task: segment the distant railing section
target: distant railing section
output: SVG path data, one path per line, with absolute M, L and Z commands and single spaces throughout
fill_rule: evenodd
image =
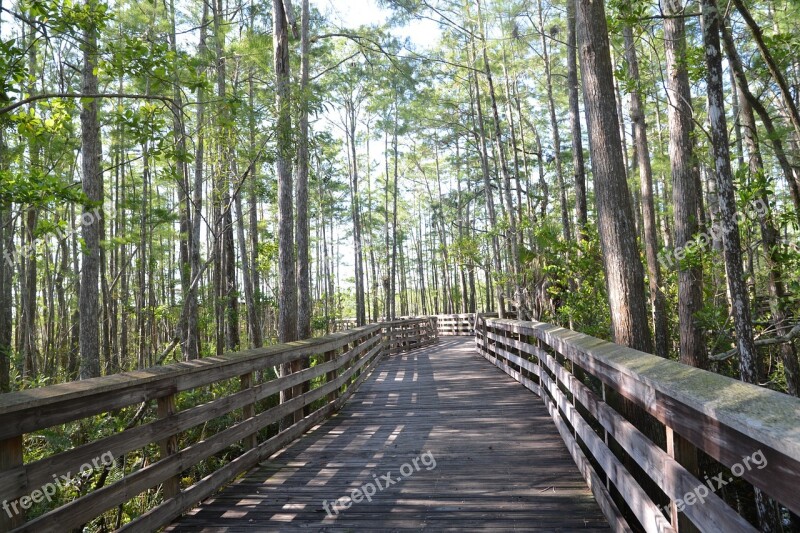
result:
M 386 353 L 393 354 L 418 348 L 432 344 L 438 341 L 437 316 L 404 319 L 381 323 L 384 338 Z
M 478 318 L 476 345 L 481 355 L 542 398 L 572 456 L 612 526 L 617 531 L 643 530 L 649 532 L 691 531 L 716 532 L 744 532 L 757 530 L 721 498 L 726 490 L 717 492 L 721 485 L 743 479 L 796 514 L 800 514 L 800 399 L 543 323 Z M 702 451 L 727 469 L 717 477 L 698 479 L 696 472 L 697 449 Z M 626 404 L 645 418 L 620 414 L 633 411 Z
M 497 313 L 463 313 L 461 314 L 444 314 L 436 315 L 438 332 L 439 336 L 475 336 L 475 325 L 477 317 L 486 317 L 488 318 L 497 317 Z
M 107 530 L 156 531 L 251 467 L 264 460 L 340 408 L 383 356 L 437 342 L 435 317 L 374 324 L 318 338 L 154 368 L 0 395 L 0 501 L 11 510 L 0 509 L 0 531 L 70 531 L 91 524 L 91 529 Z M 46 439 L 49 428 L 90 426 L 95 419 L 126 409 L 144 411 L 146 403 L 155 400 L 157 414 L 98 439 L 34 461 L 24 462 L 23 447 L 27 435 Z M 127 524 L 121 524 L 122 507 L 154 488 L 146 500 L 157 502 Z M 71 500 L 62 492 L 69 489 L 54 481 L 81 473 L 84 487 Z M 315 365 L 279 378 L 276 369 L 313 356 Z M 201 479 L 185 481 L 181 476 L 202 462 Z M 133 466 L 124 460 L 131 452 L 142 456 L 141 464 Z M 43 513 L 31 518 L 31 501 L 44 506 Z M 281 393 L 292 398 L 279 403 Z M 191 404 L 196 396 L 204 400 Z
M 453 314 L 437 315 L 439 336 L 469 336 L 474 335 L 474 327 L 476 314 L 472 313 L 470 314 Z
M 331 331 L 335 332 L 340 331 L 344 331 L 358 327 L 357 320 L 354 318 L 345 318 L 339 319 L 331 320 L 330 325 Z
M 493 318 L 497 317 L 497 313 L 457 313 L 455 314 L 446 314 L 430 315 L 426 317 L 404 316 L 396 318 L 396 321 L 405 321 L 432 317 L 436 319 L 436 325 L 438 336 L 475 336 L 475 325 L 477 317 L 484 317 Z M 333 319 L 330 324 L 332 331 L 343 331 L 357 327 L 357 320 L 354 318 Z M 378 323 L 387 324 L 385 317 L 378 317 Z

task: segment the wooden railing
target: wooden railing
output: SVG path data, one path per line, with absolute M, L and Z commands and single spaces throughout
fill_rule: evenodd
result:
M 438 341 L 437 317 L 436 316 L 426 317 L 403 319 L 381 323 L 385 340 L 386 353 L 393 354 L 429 345 Z
M 463 313 L 461 314 L 448 314 L 436 315 L 438 332 L 439 336 L 471 336 L 475 335 L 475 325 L 477 317 L 496 317 L 497 313 Z
M 318 338 L 126 373 L 0 395 L 0 531 L 68 531 L 88 525 L 95 530 L 122 529 L 136 531 L 151 531 L 163 526 L 249 468 L 266 459 L 338 409 L 357 388 L 383 355 L 436 342 L 436 328 L 433 319 L 421 319 L 375 324 Z M 23 448 L 60 430 L 73 442 L 62 451 L 36 460 L 25 461 Z M 92 425 L 124 410 L 137 411 L 135 422 L 94 441 L 68 433 L 93 434 Z M 151 505 L 135 505 L 145 511 L 126 524 L 122 524 L 122 508 L 143 495 Z M 275 369 L 313 356 L 315 365 L 282 377 L 276 377 Z M 82 488 L 67 487 L 64 475 L 82 479 Z M 150 401 L 157 403 L 156 415 L 143 416 Z M 138 465 L 131 465 L 126 456 L 142 456 Z M 291 390 L 291 399 L 280 403 L 278 396 Z
M 754 527 L 723 500 L 719 484 L 745 481 L 799 515 L 800 509 L 800 399 L 543 323 L 479 318 L 475 341 L 480 354 L 542 398 L 576 463 L 614 530 L 733 532 L 757 531 Z M 697 449 L 714 459 L 725 473 L 699 480 L 694 473 Z M 647 412 L 647 422 L 637 427 L 611 405 L 624 405 L 620 396 Z M 658 437 L 653 442 L 645 433 Z

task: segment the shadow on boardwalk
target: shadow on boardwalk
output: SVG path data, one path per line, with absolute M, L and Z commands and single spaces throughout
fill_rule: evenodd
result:
M 608 530 L 605 519 L 575 467 L 542 403 L 525 389 L 476 354 L 473 338 L 442 338 L 437 345 L 386 358 L 339 413 L 228 488 L 182 518 L 167 531 L 381 531 L 403 529 L 439 531 L 567 531 Z M 388 473 L 398 482 L 373 496 L 371 502 L 356 503 L 332 516 L 323 508 L 323 502 L 349 496 L 351 491 Z M 419 460 L 420 469 L 404 479 L 399 469 L 428 451 L 435 457 L 436 467 L 429 469 Z

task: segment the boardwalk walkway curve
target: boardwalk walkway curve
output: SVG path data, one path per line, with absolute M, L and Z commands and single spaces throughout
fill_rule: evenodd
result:
M 168 531 L 184 532 L 229 530 L 274 531 L 306 530 L 319 531 L 389 531 L 409 528 L 436 531 L 510 531 L 609 530 L 604 517 L 579 474 L 547 412 L 534 396 L 480 358 L 470 337 L 446 337 L 433 346 L 387 357 L 338 414 L 295 442 L 241 480 L 187 515 Z M 349 503 L 352 491 L 387 474 L 394 484 L 373 496 L 371 502 Z M 400 468 L 427 452 L 435 459 L 435 468 L 428 470 L 424 465 L 404 479 Z M 349 507 L 326 511 L 322 504 L 342 497 Z
M 498 319 L 475 314 L 409 318 L 359 327 L 309 340 L 0 395 L 0 531 L 62 532 L 76 529 L 144 531 L 169 530 L 279 531 L 297 529 L 328 531 L 424 530 L 561 531 L 596 529 L 656 532 L 756 532 L 752 511 L 736 506 L 730 490 L 706 489 L 709 464 L 744 496 L 756 489 L 780 510 L 786 523 L 800 508 L 800 399 L 543 323 Z M 96 440 L 80 441 L 44 458 L 27 459 L 24 446 L 31 441 L 94 424 L 106 428 Z M 374 492 L 365 503 L 353 491 L 388 474 L 397 481 Z M 81 472 L 81 492 L 60 486 L 44 501 L 52 481 Z M 275 368 L 311 357 L 311 367 L 276 378 Z M 122 412 L 133 417 L 123 430 L 110 424 Z M 704 454 L 704 473 L 697 470 L 700 453 Z

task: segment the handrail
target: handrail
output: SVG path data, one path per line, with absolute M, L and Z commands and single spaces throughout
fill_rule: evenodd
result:
M 497 313 L 456 313 L 452 314 L 442 314 L 436 315 L 438 332 L 439 336 L 474 336 L 476 320 L 480 317 L 496 317 Z
M 136 531 L 150 531 L 165 525 L 244 471 L 267 458 L 341 407 L 383 356 L 436 342 L 435 321 L 427 318 L 369 325 L 317 338 L 97 378 L 0 395 L 0 503 L 0 531 L 38 531 L 76 529 L 152 489 L 161 488 L 161 502 L 121 528 Z M 121 431 L 26 464 L 23 459 L 24 435 L 89 419 L 103 414 L 153 401 L 157 403 L 157 415 Z M 58 480 L 86 471 L 87 480 L 94 469 L 99 470 L 94 489 L 63 505 L 50 509 L 26 522 L 25 509 L 36 503 L 58 499 L 65 487 Z M 232 459 L 192 485 L 181 488 L 181 474 L 209 458 Z M 238 391 L 219 396 L 207 394 L 206 402 L 177 409 L 179 399 L 190 400 L 181 393 L 199 394 L 233 379 Z M 264 380 L 271 369 L 316 355 L 316 364 L 299 372 Z M 130 472 L 126 468 L 125 455 L 155 445 L 159 445 L 156 457 Z M 222 426 L 211 436 L 202 431 L 199 440 L 181 439 L 191 429 L 214 423 Z M 271 435 L 267 429 L 280 423 L 277 434 Z M 278 394 L 294 397 L 278 404 Z
M 716 486 L 696 478 L 691 458 L 694 446 L 795 513 L 800 513 L 800 399 L 544 323 L 480 318 L 475 342 L 480 354 L 542 398 L 575 461 L 615 530 L 630 530 L 629 521 L 637 521 L 645 531 L 721 531 L 756 531 L 750 524 L 715 493 Z M 646 436 L 648 428 L 637 427 L 612 407 L 618 394 L 641 408 L 657 421 L 666 440 L 666 450 Z M 612 437 L 649 480 L 629 469 L 626 457 L 620 459 L 608 442 Z M 622 512 L 605 483 L 613 485 L 629 510 Z M 668 497 L 666 503 L 643 486 L 654 485 Z M 702 495 L 702 505 L 689 502 L 688 494 Z M 757 467 L 747 460 L 758 456 Z
M 386 341 L 386 349 L 388 354 L 393 354 L 429 345 L 437 342 L 438 338 L 437 317 L 430 316 L 382 322 L 381 325 Z

